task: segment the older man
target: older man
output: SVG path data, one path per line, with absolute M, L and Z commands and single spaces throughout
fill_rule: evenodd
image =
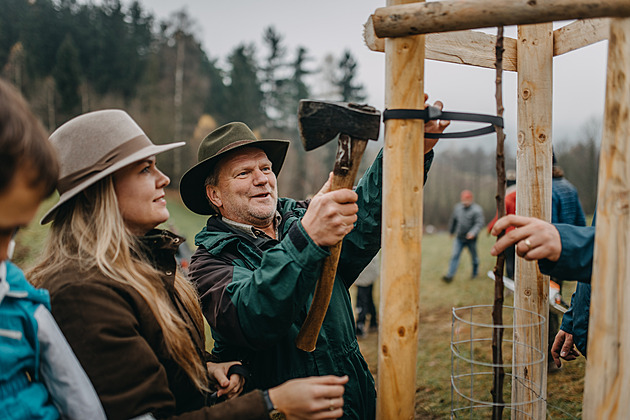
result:
M 238 357 L 249 367 L 252 377 L 248 386 L 268 388 L 292 378 L 328 374 L 349 375 L 344 396 L 344 418 L 367 420 L 374 418 L 375 406 L 374 381 L 361 354 L 356 340 L 352 308 L 348 289 L 363 269 L 380 249 L 382 153 L 360 181 L 355 191 L 347 189 L 330 191 L 330 178 L 310 202 L 278 197 L 276 179 L 284 160 L 289 142 L 281 140 L 258 140 L 244 123 L 230 123 L 209 134 L 200 145 L 198 163 L 181 178 L 180 189 L 184 203 L 195 213 L 211 215 L 206 225 L 196 237 L 197 250 L 191 259 L 190 274 L 200 293 L 204 314 L 210 324 L 215 344 L 213 352 L 219 356 Z M 318 338 L 316 350 L 309 354 L 296 348 L 295 339 L 305 319 L 324 258 L 329 254 L 327 247 L 343 239 L 340 262 L 328 311 Z M 425 144 L 425 177 L 432 161 L 434 140 Z M 441 132 L 449 124 L 445 121 L 428 123 L 426 131 Z

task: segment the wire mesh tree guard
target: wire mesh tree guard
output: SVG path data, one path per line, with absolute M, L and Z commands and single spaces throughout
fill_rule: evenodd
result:
M 496 367 L 501 367 L 505 370 L 506 385 L 503 389 L 503 406 L 506 418 L 511 414 L 519 413 L 527 418 L 533 418 L 525 407 L 536 403 L 544 398 L 542 391 L 543 376 L 526 378 L 514 372 L 515 368 L 522 368 L 517 371 L 543 372 L 543 369 L 534 369 L 535 366 L 541 367 L 548 359 L 543 351 L 544 347 L 542 334 L 537 337 L 533 346 L 512 340 L 514 329 L 530 329 L 534 331 L 543 331 L 542 327 L 546 321 L 546 317 L 531 311 L 510 306 L 503 306 L 504 325 L 492 325 L 492 305 L 474 305 L 452 309 L 451 354 L 451 419 L 467 418 L 474 419 L 491 417 L 494 404 L 491 393 L 493 382 L 493 372 Z M 492 362 L 492 335 L 495 328 L 502 328 L 504 338 L 502 343 L 504 359 L 501 365 Z M 529 400 L 512 402 L 511 397 L 512 386 L 513 381 L 518 381 L 520 385 L 529 389 L 533 397 Z M 531 352 L 532 357 L 526 362 L 513 362 L 513 352 L 519 346 L 521 351 Z

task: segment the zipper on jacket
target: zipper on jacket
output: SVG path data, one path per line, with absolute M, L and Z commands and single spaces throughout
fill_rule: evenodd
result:
M 18 341 L 22 339 L 23 335 L 21 331 L 17 331 L 4 329 L 0 329 L 0 336 L 16 340 L 18 340 Z

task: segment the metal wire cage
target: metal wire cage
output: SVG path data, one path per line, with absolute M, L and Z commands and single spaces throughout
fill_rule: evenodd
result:
M 527 310 L 508 306 L 503 306 L 503 325 L 495 326 L 492 322 L 492 305 L 475 305 L 452 309 L 451 354 L 451 419 L 476 419 L 491 418 L 495 406 L 502 406 L 505 419 L 512 414 L 520 413 L 519 418 L 531 418 L 529 406 L 543 399 L 542 390 L 543 365 L 546 361 L 541 328 L 547 320 L 544 316 Z M 503 403 L 495 403 L 492 394 L 494 375 L 497 368 L 502 368 L 505 374 L 502 395 Z M 495 330 L 502 334 L 501 346 L 503 363 L 493 363 L 492 335 Z M 514 329 L 520 330 L 541 331 L 540 336 L 531 336 L 529 343 L 514 341 Z M 531 399 L 524 401 L 512 402 L 511 398 L 513 386 L 528 388 Z M 540 372 L 539 377 L 523 376 L 523 372 Z M 514 353 L 528 357 L 519 357 L 519 362 L 515 363 Z M 540 364 L 538 369 L 533 368 Z

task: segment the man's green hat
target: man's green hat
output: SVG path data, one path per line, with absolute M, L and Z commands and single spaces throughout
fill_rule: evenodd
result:
M 286 140 L 279 140 L 271 139 L 259 140 L 247 125 L 241 122 L 232 122 L 218 128 L 206 136 L 202 141 L 198 150 L 198 163 L 187 171 L 180 180 L 180 194 L 185 205 L 192 211 L 198 214 L 207 215 L 216 213 L 208 201 L 206 194 L 205 182 L 217 163 L 226 153 L 242 147 L 255 147 L 263 150 L 272 164 L 273 172 L 278 175 L 285 159 L 290 142 Z

